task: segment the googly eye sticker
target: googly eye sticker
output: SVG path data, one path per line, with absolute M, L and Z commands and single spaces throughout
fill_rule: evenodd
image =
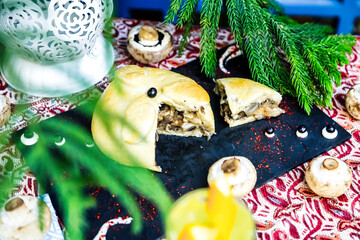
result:
M 20 138 L 21 141 L 24 145 L 29 146 L 33 145 L 38 141 L 39 137 L 37 133 L 32 131 L 27 131 L 23 133 Z

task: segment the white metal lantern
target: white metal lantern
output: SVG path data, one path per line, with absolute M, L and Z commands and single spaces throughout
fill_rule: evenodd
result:
M 111 44 L 103 37 L 102 33 L 106 20 L 110 17 L 113 7 L 112 0 L 0 0 L 0 40 L 5 47 L 1 62 L 1 72 L 5 81 L 16 90 L 37 96 L 53 97 L 66 95 L 86 89 L 99 81 L 107 74 L 114 61 L 114 52 Z

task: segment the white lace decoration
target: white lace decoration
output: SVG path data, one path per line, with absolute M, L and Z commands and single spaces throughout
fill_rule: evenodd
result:
M 106 20 L 110 17 L 113 7 L 112 1 L 108 0 L 5 0 L 0 0 L 0 41 L 7 47 L 14 49 L 26 58 L 34 61 L 44 63 L 63 62 L 75 59 L 83 56 L 91 50 L 97 37 L 101 34 Z

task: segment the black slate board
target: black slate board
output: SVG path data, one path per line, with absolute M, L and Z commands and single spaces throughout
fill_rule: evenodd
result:
M 199 138 L 191 137 L 187 138 L 174 136 L 160 135 L 156 147 L 156 162 L 164 169 L 162 173 L 157 174 L 173 197 L 175 199 L 191 190 L 207 186 L 206 178 L 209 167 L 217 160 L 225 156 L 240 155 L 247 157 L 252 161 L 257 170 L 258 177 L 256 188 L 261 186 L 267 182 L 286 173 L 297 166 L 317 156 L 350 139 L 351 135 L 315 106 L 309 116 L 299 107 L 295 99 L 284 95 L 281 106 L 286 112 L 278 117 L 258 121 L 235 127 L 229 128 L 219 113 L 219 97 L 213 93 L 214 84 L 212 79 L 206 78 L 201 72 L 199 59 L 190 63 L 173 70 L 174 71 L 190 77 L 203 86 L 209 93 L 215 118 L 216 134 L 209 141 L 205 137 Z M 88 219 L 89 223 L 87 239 L 93 239 L 102 224 L 108 220 L 117 217 L 119 213 L 127 213 L 120 205 L 113 204 L 117 202 L 106 189 L 92 187 L 89 191 L 93 196 L 95 192 L 99 207 L 88 211 Z M 139 196 L 139 202 L 142 206 L 145 216 L 149 216 L 145 222 L 143 232 L 138 236 L 131 236 L 129 225 L 116 225 L 108 230 L 107 239 L 156 239 L 163 234 L 163 227 L 158 215 L 153 213 L 153 205 Z M 217 69 L 217 78 L 233 76 L 244 77 L 250 77 L 247 61 L 242 57 L 238 57 L 228 62 L 227 69 L 231 72 L 228 76 Z M 75 121 L 80 123 L 90 130 L 91 119 L 79 114 L 79 108 L 59 115 L 46 121 L 51 121 L 57 118 L 66 121 Z M 338 135 L 334 140 L 329 140 L 323 137 L 320 131 L 329 124 L 333 124 L 338 131 Z M 297 127 L 302 124 L 306 125 L 309 133 L 308 137 L 300 140 L 295 134 Z M 272 126 L 275 130 L 275 137 L 269 139 L 264 135 L 264 131 L 267 126 Z M 23 129 L 13 134 L 14 140 L 18 142 L 21 135 L 27 129 Z M 55 193 L 49 190 L 53 200 L 57 206 Z M 44 124 L 41 121 L 38 125 Z

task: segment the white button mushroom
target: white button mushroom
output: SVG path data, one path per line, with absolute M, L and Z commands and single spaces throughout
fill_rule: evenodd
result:
M 248 158 L 241 156 L 230 156 L 228 157 L 224 157 L 217 161 L 210 167 L 207 180 L 209 184 L 213 181 L 221 177 L 225 177 L 231 186 L 233 194 L 235 198 L 241 198 L 246 195 L 254 188 L 257 178 L 257 174 L 254 166 Z
M 11 107 L 9 99 L 5 95 L 1 95 L 0 93 L 0 127 L 6 124 L 11 116 Z
M 158 62 L 166 58 L 168 54 L 169 54 L 173 47 L 173 41 L 172 37 L 168 31 L 156 27 L 145 25 L 139 25 L 134 27 L 129 31 L 128 36 L 127 49 L 133 58 L 142 63 L 146 64 L 150 64 Z
M 360 119 L 360 85 L 355 85 L 347 92 L 346 96 L 345 105 L 348 112 L 351 116 L 357 119 Z
M 13 240 L 38 240 L 43 238 L 46 234 L 50 228 L 51 220 L 51 214 L 49 209 L 45 203 L 41 200 L 35 197 L 31 196 L 20 196 L 9 199 L 5 204 L 0 214 L 0 239 Z M 40 229 L 39 214 L 39 202 L 43 208 L 42 215 L 43 216 L 42 220 L 43 226 L 42 230 Z
M 311 190 L 320 196 L 324 197 L 329 198 L 337 197 L 345 193 L 350 186 L 352 181 L 352 172 L 349 166 L 344 162 L 336 158 L 327 156 L 322 156 L 315 158 L 311 161 L 306 170 L 305 177 L 307 183 Z

